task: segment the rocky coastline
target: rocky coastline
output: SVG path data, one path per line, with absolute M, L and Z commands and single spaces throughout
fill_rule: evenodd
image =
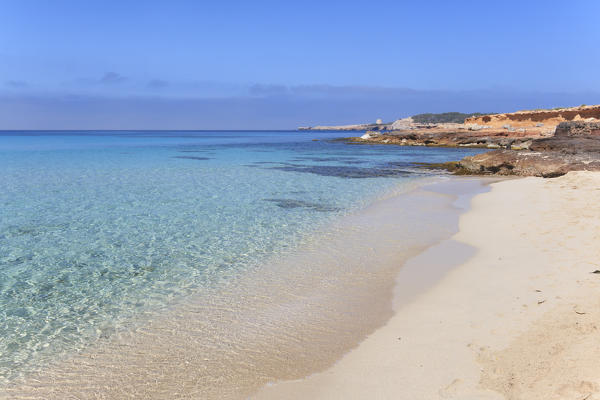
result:
M 555 177 L 563 175 L 570 171 L 587 171 L 600 170 L 600 122 L 562 122 L 557 127 L 556 132 L 552 137 L 546 138 L 534 139 L 527 149 L 516 150 L 501 149 L 465 158 L 449 167 L 453 172 L 463 174 L 486 174 Z
M 490 149 L 490 151 L 455 162 L 443 164 L 420 164 L 425 168 L 442 168 L 456 174 L 469 175 L 506 175 L 556 177 L 563 175 L 570 171 L 589 170 L 600 170 L 600 105 L 546 110 L 521 111 L 514 113 L 486 115 L 466 119 L 463 124 L 429 124 L 425 126 L 415 124 L 407 119 L 395 121 L 395 125 L 402 128 L 384 132 L 368 131 L 360 137 L 344 138 L 346 142 L 353 144 L 383 144 L 408 146 L 469 147 Z

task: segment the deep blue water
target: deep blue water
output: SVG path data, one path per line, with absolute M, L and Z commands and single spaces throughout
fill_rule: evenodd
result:
M 216 287 L 242 271 L 260 266 L 262 260 L 277 252 L 290 251 L 301 238 L 336 217 L 363 206 L 386 193 L 427 174 L 411 166 L 414 161 L 444 162 L 475 154 L 478 150 L 441 148 L 351 145 L 329 141 L 341 133 L 295 132 L 0 132 L 0 378 L 9 379 L 43 363 L 57 353 L 76 349 L 100 337 L 107 337 L 137 313 L 160 309 L 209 285 Z

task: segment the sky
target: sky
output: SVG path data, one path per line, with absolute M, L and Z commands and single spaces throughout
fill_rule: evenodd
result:
M 423 112 L 507 112 L 523 109 L 600 103 L 599 0 L 410 1 L 226 1 L 133 1 L 0 0 L 0 129 L 291 129 L 306 125 L 369 122 L 379 118 L 389 121 Z

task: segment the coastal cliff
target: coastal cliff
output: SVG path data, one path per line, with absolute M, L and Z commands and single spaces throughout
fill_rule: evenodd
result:
M 541 123 L 545 126 L 556 126 L 562 122 L 571 121 L 579 121 L 591 118 L 596 119 L 600 119 L 600 105 L 587 106 L 583 105 L 578 107 L 564 108 L 557 108 L 549 110 L 534 110 L 520 111 L 512 113 L 494 114 L 468 118 L 465 120 L 465 124 L 475 124 L 488 126 L 494 128 L 501 128 L 503 125 L 510 124 L 515 127 L 527 127 Z

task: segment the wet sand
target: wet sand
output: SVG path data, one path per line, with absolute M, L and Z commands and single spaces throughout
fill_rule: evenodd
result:
M 593 272 L 600 269 L 600 174 L 592 172 L 573 172 L 555 179 L 527 178 L 494 183 L 491 192 L 475 196 L 471 210 L 460 217 L 460 231 L 450 239 L 432 247 L 409 261 L 399 274 L 394 315 L 385 326 L 376 331 L 329 369 L 300 380 L 278 383 L 265 387 L 252 398 L 259 399 L 564 399 L 590 400 L 600 398 L 600 273 Z M 424 268 L 447 272 L 432 287 L 421 290 L 411 299 L 402 298 L 402 287 L 410 286 L 410 272 Z

